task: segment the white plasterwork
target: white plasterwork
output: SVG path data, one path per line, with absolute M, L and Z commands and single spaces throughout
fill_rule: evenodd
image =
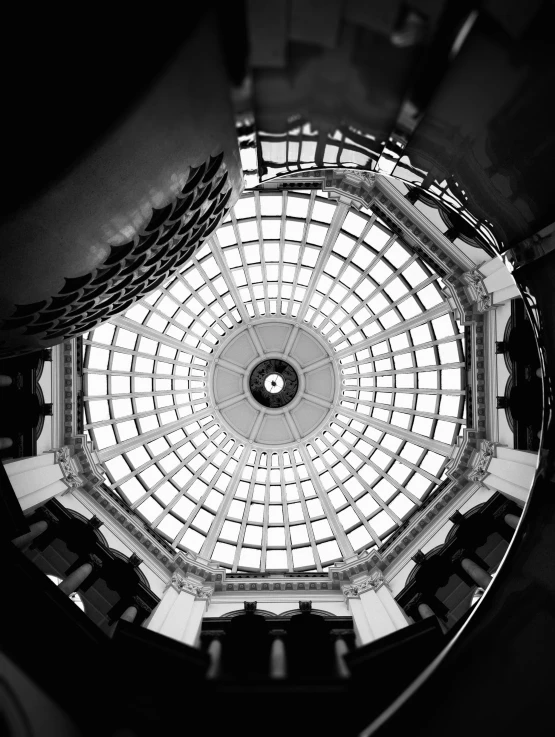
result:
M 485 312 L 493 308 L 492 300 L 492 296 L 488 291 L 485 285 L 483 276 L 478 269 L 474 269 L 463 274 L 464 279 L 469 285 L 472 298 L 476 303 L 477 308 L 479 312 Z
M 473 467 L 468 476 L 469 479 L 475 481 L 481 481 L 485 478 L 489 464 L 495 452 L 496 442 L 487 440 L 481 440 L 480 448 L 475 458 L 471 462 Z
M 169 584 L 178 591 L 184 591 L 196 597 L 195 600 L 205 600 L 210 601 L 213 591 L 213 587 L 203 587 L 193 581 L 186 579 L 180 574 L 176 572 L 172 574 L 171 583 Z
M 64 480 L 68 486 L 69 490 L 76 489 L 81 486 L 82 482 L 78 472 L 77 463 L 72 457 L 70 448 L 67 446 L 61 446 L 63 447 L 55 451 L 55 459 L 62 471 Z
M 343 587 L 342 591 L 346 602 L 351 598 L 360 597 L 360 595 L 370 590 L 376 590 L 386 583 L 382 571 L 376 571 L 364 578 L 361 582 Z

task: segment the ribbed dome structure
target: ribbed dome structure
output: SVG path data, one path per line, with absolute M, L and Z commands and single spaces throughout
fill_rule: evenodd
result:
M 260 191 L 244 194 L 226 221 L 179 274 L 126 313 L 90 333 L 84 340 L 86 426 L 111 484 L 149 524 L 177 548 L 187 550 L 234 570 L 278 571 L 321 570 L 333 562 L 379 545 L 422 504 L 441 479 L 464 420 L 462 336 L 438 277 L 373 213 L 315 191 Z

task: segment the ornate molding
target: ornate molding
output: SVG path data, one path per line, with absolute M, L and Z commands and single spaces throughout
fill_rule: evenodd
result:
M 171 577 L 171 581 L 169 585 L 179 592 L 183 591 L 194 596 L 196 600 L 205 600 L 210 601 L 213 591 L 213 587 L 203 587 L 193 581 L 184 578 L 181 574 L 174 572 Z
M 482 440 L 481 444 L 473 463 L 472 464 L 472 470 L 468 473 L 468 478 L 473 481 L 482 481 L 485 477 L 491 460 L 495 452 L 496 442 L 487 440 Z
M 449 479 L 438 487 L 415 516 L 398 530 L 379 551 L 361 552 L 353 562 L 338 564 L 331 569 L 328 576 L 314 577 L 307 576 L 301 582 L 296 575 L 270 581 L 262 576 L 245 575 L 242 580 L 195 554 L 175 551 L 168 542 L 145 524 L 107 484 L 85 436 L 75 436 L 73 429 L 73 436 L 65 440 L 75 444 L 74 450 L 82 469 L 83 486 L 79 493 L 85 494 L 95 501 L 121 528 L 149 554 L 152 563 L 156 562 L 171 575 L 176 569 L 215 582 L 215 590 L 237 591 L 252 590 L 273 590 L 340 589 L 340 582 L 347 582 L 354 574 L 374 569 L 378 565 L 384 570 L 408 549 L 413 547 L 413 540 L 461 493 L 471 486 L 465 477 L 468 470 L 466 456 L 454 462 L 448 473 Z M 476 324 L 485 317 L 472 309 L 467 282 L 462 277 L 469 265 L 456 260 L 456 247 L 431 233 L 432 227 L 422 215 L 416 224 L 410 220 L 416 210 L 383 177 L 340 170 L 329 182 L 320 173 L 318 185 L 346 195 L 365 206 L 371 207 L 393 227 L 396 232 L 443 277 L 445 282 L 451 281 L 452 302 L 456 302 L 461 319 Z M 475 335 L 481 325 L 471 335 L 473 353 L 483 366 L 483 349 Z M 75 344 L 73 340 L 64 343 L 64 349 L 70 349 Z M 312 171 L 309 177 L 316 178 Z
M 491 309 L 493 309 L 492 298 L 485 285 L 483 276 L 478 269 L 474 269 L 464 273 L 463 277 L 469 285 L 477 307 L 478 312 L 485 312 Z
M 374 571 L 372 574 L 365 578 L 359 583 L 346 586 L 342 589 L 346 604 L 349 598 L 357 598 L 368 591 L 378 589 L 385 584 L 384 574 L 380 571 Z
M 273 578 L 269 581 L 263 576 L 252 574 L 233 574 L 233 580 L 229 580 L 229 573 L 221 587 L 225 591 L 245 592 L 243 591 L 281 591 L 285 592 L 298 591 L 311 591 L 322 590 L 329 591 L 333 588 L 339 588 L 331 583 L 329 575 L 325 574 L 321 574 L 316 578 L 311 578 L 309 575 L 300 577 L 296 574 L 286 575 L 277 580 Z
M 71 449 L 67 446 L 63 446 L 63 447 L 55 451 L 55 460 L 59 465 L 63 473 L 64 479 L 68 486 L 68 490 L 79 488 L 82 484 L 81 478 L 75 468 L 75 461 L 72 461 Z

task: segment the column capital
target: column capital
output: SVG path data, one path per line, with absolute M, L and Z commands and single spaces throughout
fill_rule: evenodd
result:
M 76 461 L 72 457 L 72 449 L 68 446 L 62 446 L 62 447 L 54 451 L 55 460 L 59 465 L 63 474 L 64 480 L 68 486 L 68 490 L 79 488 L 83 484 L 79 475 Z
M 477 454 L 472 462 L 472 468 L 468 475 L 469 480 L 481 482 L 485 478 L 490 462 L 494 455 L 496 446 L 499 444 L 485 439 L 481 441 Z
M 187 579 L 177 572 L 173 572 L 171 580 L 165 589 L 172 588 L 179 592 L 185 592 L 194 596 L 196 600 L 206 600 L 209 602 L 213 592 L 213 588 L 209 586 L 208 587 L 204 587 L 193 581 Z
M 484 278 L 481 272 L 477 269 L 473 269 L 463 274 L 463 278 L 469 286 L 472 293 L 473 300 L 476 304 L 478 312 L 485 312 L 493 308 L 492 298 L 484 282 Z
M 385 584 L 385 580 L 382 571 L 374 571 L 373 573 L 366 577 L 361 581 L 355 584 L 348 585 L 343 588 L 343 593 L 346 603 L 349 598 L 359 598 L 361 594 L 371 590 L 376 590 Z

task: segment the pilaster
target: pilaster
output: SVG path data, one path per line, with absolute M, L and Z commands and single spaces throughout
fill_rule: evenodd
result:
M 523 508 L 528 498 L 536 469 L 538 453 L 521 451 L 500 446 L 496 450 L 496 457 L 491 457 L 483 475 L 481 479 L 485 485 L 492 489 L 500 492 Z
M 5 469 L 23 511 L 27 512 L 38 506 L 43 504 L 60 493 L 66 491 L 67 487 L 63 480 L 63 472 L 56 460 L 54 451 L 35 456 L 10 461 L 5 464 Z
M 407 616 L 394 599 L 380 571 L 376 571 L 369 576 L 366 576 L 354 583 L 343 588 L 343 592 L 353 618 L 354 627 L 360 644 L 364 645 L 394 632 L 408 625 L 410 622 Z
M 147 624 L 147 628 L 188 645 L 194 646 L 197 642 L 204 613 L 213 591 L 212 587 L 204 587 L 191 578 L 185 578 L 178 573 L 174 573 L 159 604 Z

